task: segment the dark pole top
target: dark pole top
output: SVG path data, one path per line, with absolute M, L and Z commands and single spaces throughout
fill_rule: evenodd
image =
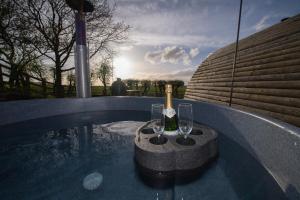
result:
M 94 11 L 94 7 L 92 3 L 90 1 L 86 0 L 66 0 L 66 2 L 68 5 L 70 7 L 75 10 L 80 11 L 81 11 L 81 3 L 83 3 L 83 9 L 82 11 L 86 13 L 87 12 L 92 12 Z

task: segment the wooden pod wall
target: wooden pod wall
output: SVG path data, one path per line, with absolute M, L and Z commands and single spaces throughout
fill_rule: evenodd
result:
M 273 117 L 300 127 L 300 15 L 297 15 L 239 41 L 237 60 L 233 84 L 232 107 Z M 185 99 L 199 100 L 226 105 L 229 105 L 232 76 L 232 71 L 235 43 L 233 43 L 218 50 L 211 55 L 200 65 L 188 84 L 185 96 Z

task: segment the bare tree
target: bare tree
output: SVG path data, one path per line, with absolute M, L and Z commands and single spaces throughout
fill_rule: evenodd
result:
M 139 89 L 139 85 L 140 81 L 136 79 L 134 79 L 134 81 L 135 89 L 138 90 Z
M 21 1 L 15 0 L 16 3 L 22 11 L 27 22 L 29 22 L 34 38 L 40 42 L 34 44 L 35 50 L 41 55 L 45 56 L 55 64 L 55 92 L 57 97 L 62 97 L 64 93 L 62 83 L 62 72 L 70 70 L 68 69 L 63 69 L 72 52 L 75 41 L 75 34 L 74 13 L 67 5 L 65 1 L 59 0 L 25 0 Z M 111 51 L 109 44 L 112 42 L 120 42 L 126 38 L 126 33 L 129 27 L 121 23 L 115 23 L 113 20 L 114 6 L 111 8 L 106 0 L 94 1 L 95 10 L 93 13 L 87 14 L 87 33 L 91 51 L 90 58 L 103 51 L 107 52 Z
M 180 80 L 172 80 L 174 81 L 169 81 L 170 85 L 171 83 L 173 87 L 174 96 L 178 97 L 178 93 L 179 95 L 178 90 L 179 88 L 184 86 L 184 81 Z
M 154 87 L 155 91 L 155 96 L 158 96 L 158 81 L 154 80 L 152 82 L 152 86 Z
M 48 73 L 46 66 L 42 65 L 42 63 L 38 60 L 33 60 L 31 63 L 30 62 L 26 68 L 27 73 L 35 77 L 37 77 L 42 80 L 46 80 L 48 75 L 49 75 L 49 71 Z
M 167 82 L 163 80 L 159 80 L 158 82 L 157 80 L 158 89 L 159 87 L 159 92 L 160 96 L 163 96 L 165 92 L 165 85 Z
M 72 18 L 73 14 L 72 10 L 67 7 L 65 1 L 53 0 L 28 0 L 20 1 L 14 0 L 23 13 L 32 30 L 32 34 L 37 42 L 34 45 L 36 52 L 54 62 L 55 66 L 55 73 L 56 77 L 55 82 L 55 92 L 58 97 L 63 96 L 62 77 L 62 68 L 68 59 L 72 49 L 74 42 L 74 27 Z
M 148 93 L 151 87 L 151 80 L 141 80 L 141 84 L 143 88 L 143 96 L 146 96 Z
M 32 61 L 36 60 L 39 56 L 34 52 L 35 50 L 32 45 L 34 42 L 30 40 L 31 36 L 30 30 L 27 22 L 21 16 L 22 14 L 20 9 L 16 5 L 13 1 L 5 0 L 0 0 L 0 19 L 1 17 L 0 26 L 0 72 L 2 75 L 2 68 L 8 69 L 9 79 L 9 83 L 10 89 L 19 89 L 22 82 L 23 85 L 25 81 L 24 74 L 26 68 Z M 3 80 L 1 75 L 0 81 L 3 85 Z
M 108 0 L 94 0 L 93 3 L 95 7 L 95 11 L 88 14 L 86 19 L 87 21 L 87 37 L 89 42 L 90 52 L 90 58 L 92 58 L 96 55 L 101 52 L 105 52 L 108 57 L 112 56 L 114 52 L 110 45 L 112 43 L 120 43 L 124 42 L 127 38 L 127 33 L 130 27 L 122 22 L 115 22 L 113 17 L 116 10 L 116 4 L 109 6 Z
M 133 79 L 128 79 L 124 80 L 124 81 L 128 88 L 132 90 L 134 86 L 135 80 Z
M 72 94 L 75 89 L 75 78 L 76 80 L 74 72 L 70 71 L 70 73 L 69 71 L 67 76 L 68 86 L 68 95 L 72 95 Z
M 100 66 L 96 68 L 96 75 L 100 81 L 103 85 L 104 89 L 103 87 L 103 95 L 106 96 L 107 94 L 107 86 L 111 78 L 113 73 L 112 74 L 113 69 L 112 71 L 112 66 L 111 66 L 105 62 L 100 65 Z

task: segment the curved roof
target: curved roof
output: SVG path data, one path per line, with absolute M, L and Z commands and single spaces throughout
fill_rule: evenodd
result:
M 287 19 L 266 29 L 239 41 L 239 47 L 233 85 L 232 106 L 236 108 L 266 115 L 300 126 L 300 15 Z M 235 43 L 229 45 L 219 49 L 202 62 L 188 84 L 185 98 L 228 105 L 229 103 L 232 75 L 232 69 L 235 46 Z

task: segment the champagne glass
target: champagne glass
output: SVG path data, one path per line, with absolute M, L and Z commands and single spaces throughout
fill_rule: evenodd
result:
M 184 135 L 184 139 L 187 139 L 188 136 L 192 130 L 193 126 L 193 117 L 192 104 L 186 103 L 180 103 L 178 107 L 178 112 L 179 128 L 180 132 Z
M 164 113 L 163 115 L 164 105 L 162 104 L 152 104 L 151 115 L 151 119 L 153 131 L 158 134 L 158 140 L 163 133 L 165 126 Z

